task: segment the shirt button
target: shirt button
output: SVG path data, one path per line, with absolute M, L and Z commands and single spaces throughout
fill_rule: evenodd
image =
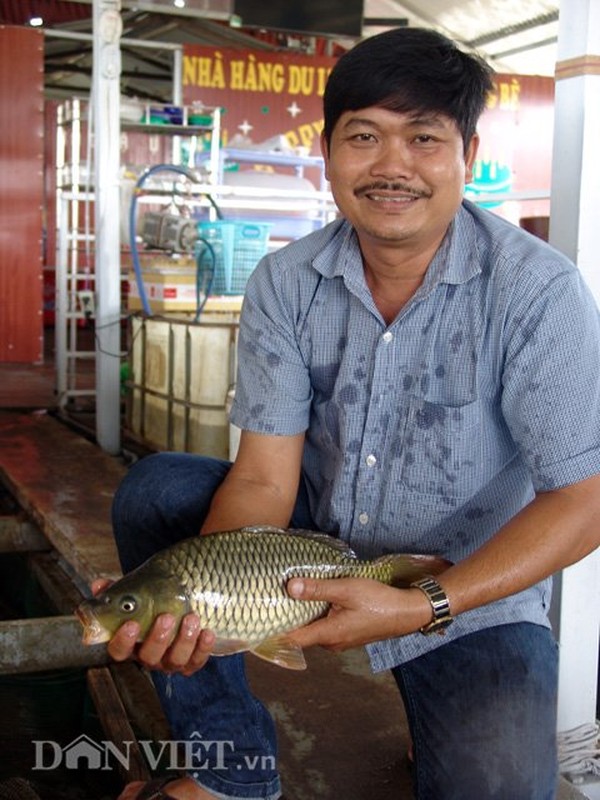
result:
M 358 519 L 360 523 L 360 524 L 365 525 L 369 522 L 369 516 L 367 513 L 363 512 L 359 515 Z
M 382 338 L 385 343 L 388 343 L 392 341 L 393 337 L 393 335 L 390 331 L 386 331 L 383 335 Z
M 375 455 L 371 454 L 369 454 L 366 458 L 366 462 L 367 466 L 372 467 L 377 463 L 377 459 Z

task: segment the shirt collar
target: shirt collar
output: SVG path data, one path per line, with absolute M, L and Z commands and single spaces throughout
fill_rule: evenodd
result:
M 477 232 L 473 217 L 464 200 L 428 268 L 423 285 L 428 290 L 440 283 L 463 284 L 481 272 L 477 243 Z M 314 268 L 326 278 L 341 276 L 348 282 L 364 283 L 361 252 L 354 229 L 347 221 L 342 221 L 337 232 L 313 261 Z

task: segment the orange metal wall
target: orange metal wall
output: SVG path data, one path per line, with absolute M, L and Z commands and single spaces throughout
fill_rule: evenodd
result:
M 43 129 L 43 33 L 24 27 L 0 26 L 0 340 L 0 362 L 36 363 L 43 361 L 42 285 Z

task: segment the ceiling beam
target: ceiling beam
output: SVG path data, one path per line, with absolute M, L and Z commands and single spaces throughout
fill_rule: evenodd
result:
M 558 11 L 541 14 L 531 19 L 518 23 L 512 24 L 488 33 L 466 42 L 469 47 L 475 48 L 495 42 L 500 39 L 509 37 L 513 35 L 528 31 L 535 28 L 558 21 Z
M 365 17 L 363 20 L 363 26 L 372 27 L 405 27 L 409 25 L 409 21 L 407 17 L 402 18 L 380 17 Z
M 498 53 L 491 54 L 491 58 L 500 59 L 516 55 L 545 46 L 555 45 L 558 41 L 558 37 L 554 36 L 535 42 L 533 42 Z

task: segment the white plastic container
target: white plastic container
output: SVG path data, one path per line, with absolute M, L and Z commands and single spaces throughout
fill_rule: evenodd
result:
M 229 422 L 229 460 L 233 462 L 236 458 L 239 447 L 241 433 L 241 429 L 230 421 Z M 229 420 L 235 394 L 235 388 L 233 388 L 228 392 L 226 405 L 227 417 Z
M 227 399 L 235 379 L 238 321 L 238 315 L 230 313 L 205 313 L 197 323 L 185 318 L 136 316 L 132 318 L 128 418 L 128 426 L 132 433 L 158 449 L 197 453 L 223 458 L 229 458 L 229 431 Z

